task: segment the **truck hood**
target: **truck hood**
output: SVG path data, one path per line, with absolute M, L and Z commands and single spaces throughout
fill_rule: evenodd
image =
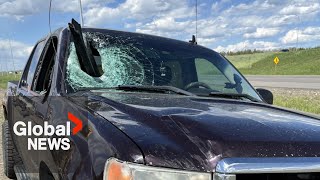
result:
M 88 107 L 112 123 L 136 142 L 143 152 L 146 163 L 150 165 L 200 171 L 214 171 L 217 162 L 223 158 L 230 157 L 315 157 L 320 156 L 320 123 L 319 119 L 265 104 L 234 100 L 211 98 L 204 98 L 157 94 L 117 93 L 95 92 L 88 95 Z

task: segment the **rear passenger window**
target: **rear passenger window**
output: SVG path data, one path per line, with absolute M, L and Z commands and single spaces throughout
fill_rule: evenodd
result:
M 26 88 L 29 90 L 31 90 L 31 87 L 32 85 L 35 72 L 40 58 L 44 45 L 44 43 L 46 42 L 42 41 L 36 47 L 30 57 L 27 65 L 24 72 L 21 83 L 21 86 Z
M 49 87 L 51 83 L 51 76 L 53 68 L 54 61 L 56 48 L 57 46 L 57 37 L 53 37 L 48 40 L 46 47 L 44 49 L 44 53 L 40 59 L 36 72 L 34 76 L 34 80 L 32 88 L 32 90 L 40 94 L 44 94 L 49 91 Z

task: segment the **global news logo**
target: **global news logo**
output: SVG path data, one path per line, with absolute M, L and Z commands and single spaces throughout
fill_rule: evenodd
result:
M 39 125 L 33 125 L 32 122 L 27 122 L 27 124 L 23 121 L 18 121 L 14 124 L 13 129 L 14 134 L 21 137 L 27 136 L 28 146 L 28 150 L 61 150 L 59 149 L 66 150 L 70 150 L 70 139 L 67 137 L 71 136 L 71 122 L 75 124 L 75 126 L 72 130 L 72 135 L 76 135 L 80 131 L 82 130 L 83 125 L 82 121 L 72 114 L 73 113 L 68 112 L 68 121 L 64 124 L 55 126 L 51 125 L 46 121 L 43 126 Z

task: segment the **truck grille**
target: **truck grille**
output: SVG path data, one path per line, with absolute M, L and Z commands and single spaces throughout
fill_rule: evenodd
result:
M 273 158 L 226 158 L 219 161 L 216 167 L 213 180 L 320 180 L 320 157 L 289 157 L 285 158 L 279 157 L 275 157 Z

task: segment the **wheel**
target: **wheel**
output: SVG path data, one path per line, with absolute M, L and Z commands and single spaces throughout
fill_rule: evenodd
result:
M 15 149 L 13 141 L 11 135 L 8 123 L 8 121 L 4 121 L 4 122 L 2 125 L 2 141 L 3 157 L 4 173 L 7 177 L 12 179 L 16 178 L 14 170 L 14 165 L 21 164 L 22 162 L 20 157 L 18 153 Z

